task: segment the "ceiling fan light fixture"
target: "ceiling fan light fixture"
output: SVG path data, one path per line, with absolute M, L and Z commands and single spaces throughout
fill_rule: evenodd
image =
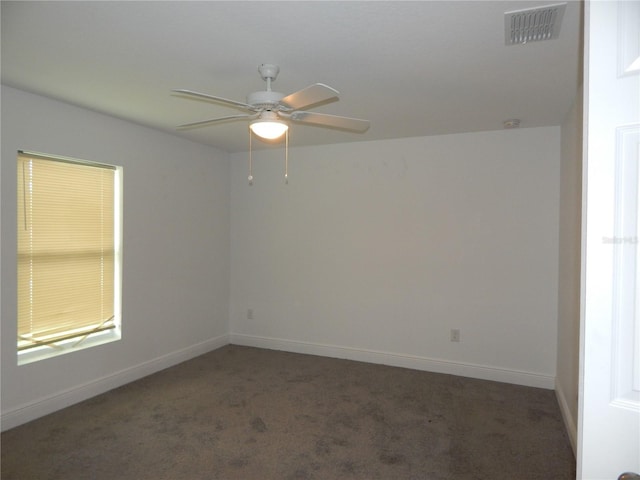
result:
M 254 134 L 265 139 L 276 139 L 282 136 L 288 129 L 288 125 L 277 117 L 277 115 L 272 112 L 264 112 L 261 118 L 255 120 L 250 123 L 250 128 Z
M 245 119 L 250 121 L 250 140 L 253 133 L 262 138 L 269 140 L 275 140 L 281 138 L 289 129 L 288 121 L 293 121 L 318 126 L 329 127 L 363 133 L 369 128 L 369 121 L 360 119 L 307 111 L 306 108 L 332 100 L 338 99 L 339 92 L 331 87 L 321 83 L 316 83 L 296 92 L 286 95 L 271 90 L 271 84 L 275 79 L 279 71 L 279 66 L 268 64 L 263 64 L 258 67 L 261 77 L 267 83 L 266 90 L 250 93 L 245 103 L 225 98 L 183 89 L 175 89 L 173 92 L 189 99 L 219 103 L 228 106 L 245 110 L 244 114 L 232 115 L 184 124 L 176 128 L 183 129 L 202 127 L 237 119 Z

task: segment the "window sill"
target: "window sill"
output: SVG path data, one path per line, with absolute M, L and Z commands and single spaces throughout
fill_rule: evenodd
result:
M 32 348 L 24 351 L 18 352 L 17 357 L 17 363 L 19 366 L 58 356 L 96 346 L 120 340 L 121 338 L 121 332 L 119 328 L 108 330 L 90 335 L 78 344 L 78 338 L 71 339 L 61 342 L 55 347 L 45 346 Z

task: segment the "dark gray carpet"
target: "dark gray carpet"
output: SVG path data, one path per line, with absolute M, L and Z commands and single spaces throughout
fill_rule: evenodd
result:
M 356 479 L 497 480 L 508 479 L 573 480 L 575 476 L 574 459 L 553 391 L 350 361 L 235 346 L 228 346 L 1 434 L 2 479 L 137 479 Z

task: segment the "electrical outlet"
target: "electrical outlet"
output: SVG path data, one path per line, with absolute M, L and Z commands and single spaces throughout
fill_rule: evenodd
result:
M 249 308 L 247 311 L 247 319 L 252 320 L 254 319 L 254 312 L 252 308 Z
M 460 342 L 460 330 L 458 329 L 451 329 L 450 334 L 450 341 L 453 342 Z

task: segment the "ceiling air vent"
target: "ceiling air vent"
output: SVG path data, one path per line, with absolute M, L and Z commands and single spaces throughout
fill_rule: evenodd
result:
M 505 45 L 525 44 L 529 42 L 541 41 L 558 38 L 562 18 L 566 7 L 566 3 L 545 6 L 508 12 L 505 13 Z

